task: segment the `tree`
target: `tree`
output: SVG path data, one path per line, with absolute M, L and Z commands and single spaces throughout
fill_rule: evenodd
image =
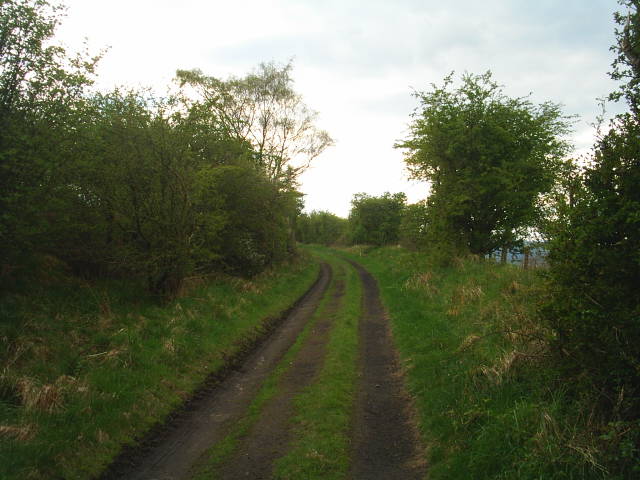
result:
M 0 115 L 1 127 L 14 114 L 20 112 L 24 114 L 35 108 L 45 109 L 52 113 L 49 107 L 76 100 L 92 82 L 92 76 L 100 55 L 92 58 L 80 53 L 70 58 L 65 49 L 50 42 L 61 19 L 63 10 L 62 6 L 57 2 L 45 0 L 3 0 L 0 4 Z
M 352 200 L 352 207 L 349 218 L 351 242 L 355 244 L 370 244 L 379 246 L 397 243 L 399 238 L 399 230 L 407 196 L 403 192 L 392 194 L 387 192 L 380 197 L 376 197 L 361 193 L 355 194 Z
M 402 246 L 412 249 L 424 249 L 427 245 L 426 235 L 428 227 L 428 210 L 426 200 L 420 202 L 408 205 L 404 208 L 399 230 L 399 239 Z
M 224 225 L 220 232 L 220 241 L 219 245 L 220 257 L 213 265 L 215 269 L 222 269 L 235 275 L 251 276 L 261 271 L 269 265 L 285 258 L 290 252 L 290 218 L 294 217 L 297 210 L 298 192 L 282 191 L 253 166 L 240 164 L 208 169 L 202 171 L 209 198 L 218 203 L 224 215 Z
M 409 137 L 395 145 L 406 150 L 405 161 L 414 178 L 431 182 L 431 191 L 428 201 L 430 242 L 448 243 L 453 251 L 485 254 L 500 246 L 513 245 L 535 221 L 536 203 L 540 196 L 551 189 L 568 147 L 563 137 L 569 130 L 569 119 L 562 115 L 558 105 L 548 102 L 536 106 L 527 98 L 510 98 L 503 93 L 502 87 L 493 82 L 491 72 L 480 75 L 463 74 L 460 86 L 453 88 L 453 74 L 446 77 L 442 86 L 433 85 L 430 91 L 414 93 L 421 104 L 414 113 Z
M 348 221 L 329 212 L 323 211 L 313 211 L 308 214 L 303 213 L 296 219 L 296 239 L 302 243 L 316 243 L 329 246 L 344 242 L 348 226 Z
M 76 132 L 81 120 L 81 106 L 86 89 L 92 83 L 94 68 L 100 56 L 91 58 L 84 54 L 69 56 L 64 48 L 53 44 L 52 39 L 62 14 L 60 4 L 45 0 L 5 0 L 0 3 L 0 192 L 0 262 L 5 272 L 17 269 L 29 253 L 45 250 L 50 241 L 50 231 L 53 225 L 48 213 L 52 207 L 66 201 L 64 186 L 68 183 L 69 168 Z
M 256 153 L 255 163 L 274 181 L 283 181 L 290 183 L 319 155 L 334 142 L 328 133 L 314 126 L 317 117 L 317 113 L 309 109 L 292 87 L 291 63 L 280 67 L 272 63 L 262 63 L 256 72 L 250 74 L 243 78 L 232 77 L 226 81 L 213 77 L 204 75 L 200 70 L 178 70 L 177 77 L 182 87 L 188 85 L 196 89 L 203 99 L 206 106 L 213 110 L 230 136 L 251 144 Z
M 619 3 L 626 8 L 625 12 L 614 12 L 614 20 L 618 26 L 615 30 L 617 43 L 610 48 L 617 55 L 612 65 L 613 69 L 610 75 L 613 79 L 621 82 L 618 90 L 610 93 L 610 99 L 616 101 L 624 97 L 635 117 L 640 116 L 640 33 L 638 26 L 640 22 L 637 0 L 620 0 Z
M 330 144 L 329 136 L 314 127 L 315 114 L 307 109 L 291 87 L 290 68 L 263 64 L 261 72 L 223 83 L 193 72 L 184 76 L 206 95 L 196 102 L 184 90 L 160 99 L 143 90 L 89 93 L 96 58 L 83 54 L 72 58 L 52 40 L 63 9 L 49 0 L 1 0 L 0 4 L 0 255 L 0 281 L 3 287 L 15 285 L 22 272 L 26 280 L 35 273 L 29 267 L 51 255 L 82 277 L 126 276 L 145 280 L 149 290 L 164 300 L 175 296 L 186 275 L 220 270 L 250 276 L 290 254 L 294 247 L 293 220 L 299 211 L 300 195 L 295 189 L 298 170 L 293 164 L 302 159 L 309 161 Z
M 543 313 L 556 333 L 556 346 L 563 367 L 577 378 L 585 378 L 596 386 L 597 402 L 609 413 L 637 426 L 640 408 L 640 386 L 638 374 L 640 370 L 640 297 L 637 287 L 640 283 L 640 167 L 640 89 L 640 70 L 637 59 L 640 24 L 638 1 L 623 1 L 622 5 L 628 9 L 627 14 L 615 13 L 615 20 L 624 28 L 616 31 L 618 43 L 614 48 L 618 54 L 613 66 L 612 78 L 627 81 L 611 96 L 615 99 L 625 99 L 631 112 L 617 115 L 597 139 L 591 158 L 585 168 L 575 174 L 571 184 L 571 199 L 563 203 L 550 248 L 550 299 Z M 631 455 L 624 463 L 635 459 Z M 636 432 L 635 442 L 640 441 Z
M 554 302 L 548 316 L 558 334 L 559 350 L 570 356 L 566 361 L 590 372 L 591 376 L 609 391 L 623 387 L 627 395 L 640 395 L 640 391 L 631 386 L 637 379 L 637 369 L 640 365 L 640 326 L 638 322 L 640 303 L 637 287 L 640 281 L 640 189 L 640 123 L 633 115 L 625 114 L 617 117 L 612 123 L 608 132 L 598 140 L 591 163 L 582 174 L 571 205 L 567 205 L 562 224 L 552 239 L 550 255 L 552 287 Z
M 83 125 L 79 157 L 77 182 L 72 188 L 94 214 L 94 224 L 102 226 L 97 236 L 91 237 L 95 243 L 92 250 L 103 257 L 96 260 L 106 261 L 117 271 L 144 276 L 151 292 L 168 298 L 177 292 L 185 275 L 192 270 L 193 248 L 198 231 L 198 213 L 195 202 L 196 176 L 200 164 L 190 145 L 191 132 L 183 127 L 184 116 L 171 114 L 171 98 L 157 100 L 136 92 L 98 94 L 93 97 L 88 108 L 94 113 Z M 215 203 L 208 208 L 215 210 Z

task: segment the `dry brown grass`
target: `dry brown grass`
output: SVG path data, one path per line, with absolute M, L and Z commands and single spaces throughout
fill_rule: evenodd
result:
M 37 411 L 49 413 L 61 410 L 64 405 L 65 396 L 70 393 L 78 393 L 83 394 L 88 391 L 88 387 L 84 384 L 80 382 L 73 376 L 63 375 L 57 378 L 55 382 L 46 384 L 41 384 L 29 377 L 25 376 L 9 380 L 5 376 L 3 379 L 5 383 L 10 381 L 20 400 L 21 405 L 28 411 Z
M 472 281 L 455 289 L 449 301 L 450 306 L 447 314 L 453 316 L 458 315 L 465 306 L 478 300 L 484 296 L 484 292 L 483 287 Z
M 500 338 L 501 351 L 496 352 L 485 358 L 485 363 L 470 372 L 476 380 L 498 387 L 521 366 L 536 364 L 545 359 L 549 353 L 548 335 L 543 325 L 531 310 L 530 302 L 524 301 L 527 295 L 532 295 L 530 288 L 516 280 L 511 280 L 500 292 L 497 298 L 487 297 L 479 306 L 478 325 L 479 333 L 471 333 L 463 340 L 458 348 L 458 353 L 475 348 L 486 340 Z M 480 285 L 471 281 L 456 289 L 452 295 L 450 311 L 459 311 L 465 304 L 476 302 L 485 295 Z
M 101 362 L 113 360 L 117 360 L 126 350 L 126 348 L 122 347 L 120 348 L 116 348 L 92 354 L 87 355 L 84 357 L 88 360 L 91 360 Z
M 470 263 L 477 263 L 483 260 L 482 256 L 474 254 L 465 254 L 467 255 L 457 256 L 452 259 L 452 264 L 455 269 L 459 271 L 465 271 Z
M 483 338 L 482 337 L 476 334 L 470 334 L 465 338 L 461 344 L 458 349 L 458 353 L 466 350 L 470 348 Z
M 197 276 L 185 277 L 181 283 L 180 288 L 176 295 L 176 298 L 181 298 L 189 296 L 193 291 L 198 289 L 209 283 L 212 277 L 211 275 L 208 276 L 201 275 Z
M 176 350 L 176 348 L 175 343 L 173 338 L 169 338 L 167 339 L 166 339 L 163 345 L 164 350 L 170 353 L 171 354 L 175 354 Z
M 407 290 L 419 291 L 425 293 L 430 298 L 436 295 L 440 292 L 439 288 L 434 284 L 434 274 L 428 270 L 427 272 L 419 273 L 412 276 L 405 281 L 403 288 Z
M 60 409 L 63 403 L 63 394 L 61 388 L 54 384 L 39 385 L 33 380 L 27 377 L 22 377 L 17 382 L 17 386 L 22 403 L 27 410 L 38 410 L 48 412 L 52 412 Z
M 258 294 L 262 293 L 262 289 L 254 282 L 250 280 L 238 279 L 238 286 L 240 291 L 243 292 L 248 292 Z
M 508 375 L 518 359 L 521 358 L 521 354 L 515 350 L 505 352 L 501 357 L 500 356 L 493 365 L 488 366 L 484 365 L 479 368 L 479 370 L 493 385 L 500 385 Z
M 97 442 L 101 444 L 107 442 L 110 438 L 108 434 L 99 428 L 96 433 L 96 438 Z
M 14 440 L 22 442 L 26 442 L 30 440 L 35 436 L 36 430 L 34 425 L 29 424 L 24 426 L 4 425 L 0 425 L 0 439 L 5 438 Z

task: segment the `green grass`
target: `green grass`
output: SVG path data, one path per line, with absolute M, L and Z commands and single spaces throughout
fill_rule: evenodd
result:
M 276 316 L 289 307 L 314 281 L 318 273 L 318 264 L 306 257 L 302 260 L 281 265 L 249 281 L 225 277 L 193 285 L 188 294 L 168 305 L 160 306 L 134 285 L 112 284 L 90 285 L 63 275 L 51 279 L 50 284 L 36 285 L 27 293 L 4 295 L 0 301 L 0 477 L 7 480 L 47 478 L 92 478 L 127 444 L 163 418 L 187 397 L 212 372 L 224 366 L 227 357 L 242 348 L 243 343 L 261 334 L 262 319 Z
M 274 477 L 289 480 L 318 478 L 327 479 L 342 479 L 348 476 L 350 464 L 350 451 L 349 436 L 356 388 L 358 344 L 358 323 L 361 313 L 362 288 L 358 275 L 354 268 L 342 261 L 343 268 L 347 269 L 346 291 L 342 307 L 335 317 L 334 325 L 327 347 L 326 359 L 317 381 L 296 398 L 295 405 L 296 415 L 294 419 L 295 438 L 287 455 L 276 462 L 274 469 Z M 326 249 L 314 248 L 314 253 L 329 258 L 333 256 Z
M 391 316 L 393 333 L 408 377 L 409 388 L 415 399 L 421 433 L 428 449 L 429 479 L 559 479 L 606 478 L 593 449 L 593 439 L 586 426 L 588 412 L 575 411 L 548 357 L 548 333 L 535 318 L 536 289 L 539 281 L 535 273 L 476 259 L 460 260 L 451 268 L 435 268 L 420 254 L 393 247 L 365 251 L 351 249 L 348 254 L 366 267 L 378 280 L 383 300 Z

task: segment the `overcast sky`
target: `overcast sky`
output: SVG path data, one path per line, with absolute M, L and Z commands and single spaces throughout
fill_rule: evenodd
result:
M 425 90 L 452 71 L 478 73 L 491 70 L 510 96 L 532 95 L 533 102 L 553 101 L 564 105 L 564 113 L 580 115 L 573 139 L 579 153 L 587 150 L 593 141 L 592 125 L 599 110 L 596 99 L 609 93 L 614 86 L 607 76 L 613 56 L 608 47 L 614 43 L 612 12 L 619 6 L 614 0 L 470 0 L 446 1 L 424 0 L 289 0 L 227 1 L 203 0 L 66 0 L 69 12 L 59 34 L 70 50 L 77 49 L 86 36 L 93 51 L 110 46 L 99 70 L 99 87 L 109 88 L 115 85 L 150 86 L 162 91 L 178 69 L 200 68 L 205 74 L 221 77 L 245 75 L 262 61 L 286 62 L 293 57 L 295 87 L 309 106 L 320 113 L 319 123 L 336 141 L 301 178 L 307 209 L 322 209 L 346 217 L 354 193 L 406 192 L 411 202 L 426 197 L 427 186 L 407 179 L 401 151 L 393 149 L 394 142 L 403 138 L 415 104 L 411 89 Z

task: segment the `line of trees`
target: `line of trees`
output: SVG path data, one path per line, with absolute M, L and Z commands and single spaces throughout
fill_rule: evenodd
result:
M 348 243 L 348 220 L 326 211 L 313 211 L 309 213 L 301 213 L 296 220 L 296 240 L 302 243 L 314 244 L 320 244 L 328 246 L 335 245 L 344 245 Z
M 464 74 L 455 87 L 453 74 L 446 77 L 442 85 L 414 94 L 420 103 L 413 115 L 409 136 L 395 145 L 406 152 L 405 161 L 414 178 L 429 182 L 431 191 L 426 201 L 407 206 L 404 193 L 386 194 L 378 197 L 361 194 L 354 195 L 346 236 L 347 243 L 383 245 L 400 243 L 413 248 L 425 248 L 442 262 L 469 253 L 483 256 L 499 249 L 519 247 L 533 230 L 541 230 L 549 200 L 556 192 L 561 175 L 569 168 L 565 158 L 570 149 L 567 138 L 573 118 L 563 115 L 559 105 L 549 101 L 535 106 L 528 97 L 513 99 L 504 93 L 503 88 L 494 81 L 489 71 L 481 75 Z
M 355 194 L 352 200 L 349 218 L 345 219 L 325 211 L 314 211 L 310 213 L 303 213 L 297 218 L 296 239 L 303 243 L 314 243 L 326 245 L 343 245 L 364 244 L 380 246 L 401 243 L 403 219 L 413 206 L 406 206 L 406 195 L 402 192 L 393 194 L 387 192 L 377 197 L 362 193 Z
M 175 295 L 186 275 L 222 270 L 241 275 L 252 275 L 294 251 L 294 224 L 302 198 L 296 187 L 297 175 L 332 142 L 328 134 L 314 127 L 315 115 L 292 88 L 291 65 L 264 64 L 246 77 L 221 80 L 196 71 L 178 71 L 174 92 L 159 99 L 148 91 L 118 89 L 105 93 L 92 90 L 95 68 L 102 55 L 72 55 L 53 42 L 56 27 L 62 19 L 62 6 L 46 0 L 7 0 L 0 3 L 0 283 L 7 289 L 37 267 L 38 259 L 52 255 L 66 263 L 76 274 L 86 276 L 131 276 L 144 279 L 150 291 L 165 298 Z

